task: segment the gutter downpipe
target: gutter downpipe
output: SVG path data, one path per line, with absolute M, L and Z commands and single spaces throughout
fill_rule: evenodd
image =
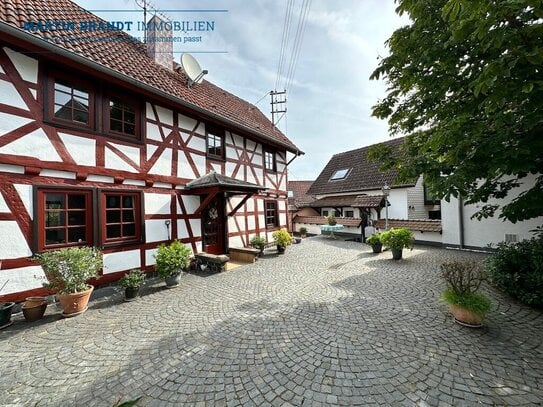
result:
M 238 128 L 262 138 L 274 144 L 285 147 L 290 151 L 295 153 L 296 157 L 305 153 L 284 144 L 263 134 L 258 134 L 248 127 L 217 114 L 207 111 L 192 103 L 164 92 L 129 76 L 102 65 L 87 58 L 21 30 L 10 25 L 4 22 L 0 22 L 0 31 L 18 38 L 40 47 L 44 48 L 53 53 L 60 55 L 105 74 L 143 89 L 179 105 L 193 110 L 199 113 L 217 120 L 225 122 L 230 125 Z
M 462 196 L 458 196 L 458 209 L 459 223 L 458 221 L 459 229 L 459 245 L 460 249 L 464 249 L 465 248 L 464 241 L 464 202 Z

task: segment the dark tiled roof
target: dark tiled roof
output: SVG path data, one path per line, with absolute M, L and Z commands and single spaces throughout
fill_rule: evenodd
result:
M 389 219 L 389 228 L 405 228 L 409 229 L 413 231 L 430 232 L 441 232 L 442 230 L 441 220 L 411 220 Z M 374 226 L 379 229 L 385 229 L 385 219 L 381 219 L 374 222 Z
M 260 190 L 264 190 L 265 188 L 255 184 L 222 175 L 213 171 L 192 181 L 187 184 L 186 187 L 188 189 L 205 188 L 216 187 L 224 187 L 248 189 Z
M 351 196 L 331 196 L 319 199 L 312 202 L 307 206 L 319 208 L 326 207 L 349 207 L 353 205 L 356 199 L 356 194 Z
M 355 201 L 352 206 L 354 207 L 367 208 L 378 208 L 384 206 L 384 195 L 360 195 L 356 197 Z
M 282 132 L 277 129 L 257 107 L 205 80 L 199 85 L 188 88 L 184 74 L 167 69 L 157 64 L 147 56 L 145 45 L 123 31 L 80 31 L 57 30 L 55 31 L 37 31 L 31 34 L 56 46 L 72 52 L 87 60 L 101 65 L 123 75 L 128 80 L 135 80 L 183 101 L 187 104 L 203 110 L 213 116 L 225 119 L 249 131 L 258 137 L 270 139 L 274 142 L 294 152 L 299 150 Z M 18 36 L 30 33 L 21 29 L 24 22 L 35 21 L 71 21 L 75 22 L 86 21 L 105 22 L 69 0 L 1 0 L 0 5 L 0 21 L 20 30 Z
M 380 189 L 385 183 L 392 187 L 407 186 L 413 186 L 416 180 L 408 184 L 399 184 L 395 182 L 397 175 L 397 170 L 392 170 L 384 173 L 379 171 L 380 164 L 375 162 L 369 162 L 367 155 L 368 151 L 372 146 L 368 146 L 362 148 L 340 153 L 333 156 L 312 185 L 308 192 L 313 195 L 328 194 Z M 343 169 L 352 169 L 349 174 L 345 179 L 341 180 L 329 181 L 334 172 Z M 399 138 L 379 144 L 387 145 L 394 151 L 399 152 L 399 149 L 403 142 L 403 138 Z
M 326 217 L 316 216 L 302 216 L 294 215 L 293 221 L 297 223 L 305 223 L 310 224 L 325 225 L 329 223 Z M 336 217 L 337 224 L 345 226 L 354 227 L 359 227 L 363 219 L 356 218 Z
M 289 181 L 288 184 L 287 190 L 293 192 L 293 196 L 288 198 L 288 204 L 297 208 L 303 207 L 314 201 L 314 198 L 307 194 L 307 192 L 313 182 L 314 181 Z

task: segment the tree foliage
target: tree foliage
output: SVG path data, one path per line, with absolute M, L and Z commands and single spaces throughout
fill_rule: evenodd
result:
M 397 167 L 403 180 L 422 174 L 431 193 L 438 197 L 462 196 L 466 203 L 482 203 L 477 218 L 493 216 L 498 206 L 493 198 L 504 198 L 530 174 L 535 174 L 536 182 L 532 188 L 520 194 L 501 208 L 500 217 L 515 222 L 543 215 L 543 28 L 543 1 L 523 0 L 398 0 L 397 13 L 409 15 L 412 23 L 395 31 L 387 43 L 391 54 L 381 60 L 371 79 L 386 79 L 388 86 L 386 97 L 373 107 L 373 115 L 388 120 L 392 135 L 406 135 L 401 157 L 393 158 L 383 150 L 373 151 L 373 158 L 383 161 L 383 169 Z

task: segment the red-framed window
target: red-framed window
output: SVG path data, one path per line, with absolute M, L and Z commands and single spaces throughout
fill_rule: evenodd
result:
M 265 223 L 267 228 L 272 228 L 277 227 L 279 226 L 279 222 L 278 209 L 277 201 L 273 201 L 269 200 L 265 202 Z
M 268 151 L 264 151 L 264 165 L 266 170 L 268 171 L 275 172 L 277 171 L 276 160 L 276 155 L 274 152 Z
M 215 128 L 211 126 L 206 126 L 206 149 L 208 157 L 213 158 L 224 159 L 225 155 L 224 136 L 224 131 L 220 129 Z
M 95 116 L 95 111 L 94 107 L 95 101 L 95 90 L 91 84 L 83 80 L 67 77 L 61 74 L 54 74 L 49 77 L 46 105 L 48 106 L 47 120 L 70 126 L 80 127 L 94 130 Z
M 110 96 L 104 99 L 103 104 L 105 124 L 104 123 L 105 131 L 110 134 L 141 140 L 141 109 L 139 103 L 126 97 Z
M 101 191 L 101 212 L 102 216 L 101 227 L 102 240 L 103 244 L 131 242 L 136 242 L 141 240 L 141 231 L 142 227 L 141 214 L 141 194 L 136 192 Z
M 38 189 L 37 194 L 37 199 L 38 205 L 37 216 L 38 220 L 37 224 L 38 250 L 53 249 L 70 246 L 87 245 L 93 244 L 92 191 L 88 190 L 70 190 Z

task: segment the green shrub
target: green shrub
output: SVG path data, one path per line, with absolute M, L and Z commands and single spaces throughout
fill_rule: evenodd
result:
M 366 243 L 373 246 L 374 245 L 381 244 L 381 235 L 380 233 L 376 233 L 366 238 Z
M 300 227 L 299 229 L 299 233 L 302 235 L 306 235 L 307 233 L 307 228 L 305 227 Z
M 156 262 L 155 268 L 161 278 L 166 278 L 178 274 L 182 271 L 188 269 L 192 253 L 190 249 L 180 242 L 176 240 L 169 245 L 161 244 L 158 248 L 158 250 L 155 256 Z
M 33 259 L 42 265 L 45 274 L 49 282 L 46 286 L 57 293 L 62 294 L 68 294 L 85 291 L 89 288 L 87 281 L 92 278 L 99 278 L 98 271 L 102 268 L 103 262 L 102 252 L 96 248 L 90 247 L 71 247 L 52 251 L 47 251 L 40 254 L 36 254 Z
M 119 282 L 122 287 L 129 288 L 137 288 L 141 286 L 145 280 L 145 273 L 137 269 L 133 269 L 122 277 Z
M 412 248 L 414 240 L 413 233 L 409 229 L 405 228 L 398 228 L 396 229 L 392 228 L 391 230 L 385 231 L 380 234 L 380 239 L 382 244 L 388 248 L 395 249 Z
M 278 230 L 273 232 L 272 235 L 278 246 L 280 246 L 284 248 L 292 243 L 292 238 L 291 236 L 285 228 Z
M 498 244 L 496 252 L 487 258 L 486 263 L 486 267 L 491 279 L 492 283 L 498 288 L 524 303 L 533 306 L 543 308 L 543 236 L 510 244 L 502 243 Z
M 336 225 L 337 223 L 335 215 L 333 213 L 329 215 L 326 218 L 329 225 L 332 226 Z
M 265 238 L 259 236 L 254 236 L 251 240 L 250 242 L 250 246 L 261 251 L 263 251 L 267 242 Z
M 456 305 L 465 308 L 474 313 L 480 316 L 484 316 L 489 310 L 491 306 L 491 302 L 486 296 L 482 294 L 477 292 L 463 293 L 456 293 L 453 289 L 447 288 L 443 293 L 443 298 L 447 303 Z

